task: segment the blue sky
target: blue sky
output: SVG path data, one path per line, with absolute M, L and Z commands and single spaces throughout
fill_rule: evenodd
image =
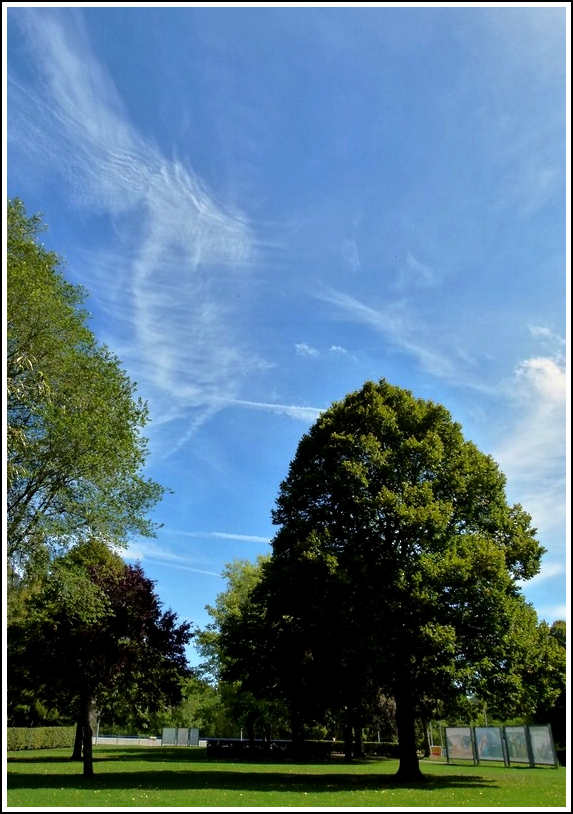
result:
M 152 514 L 163 526 L 154 540 L 134 540 L 127 558 L 140 559 L 166 606 L 200 627 L 209 622 L 205 609 L 226 586 L 220 575 L 225 563 L 266 553 L 273 535 L 270 512 L 300 439 L 322 410 L 368 381 L 382 378 L 447 407 L 468 438 L 494 457 L 507 477 L 507 498 L 528 510 L 546 551 L 540 575 L 524 585 L 524 594 L 548 623 L 566 616 L 567 442 L 567 205 L 569 4 L 437 7 L 319 6 L 115 6 L 37 7 L 7 2 L 5 14 L 6 195 L 23 199 L 29 214 L 41 211 L 49 228 L 44 243 L 67 260 L 66 277 L 87 288 L 92 331 L 114 351 L 150 408 L 148 475 L 172 490 Z

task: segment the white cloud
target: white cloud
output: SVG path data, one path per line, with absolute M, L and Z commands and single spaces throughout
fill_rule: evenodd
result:
M 300 343 L 295 345 L 297 354 L 305 356 L 318 356 L 320 351 L 310 346 L 306 343 Z
M 213 537 L 240 541 L 262 543 L 270 543 L 270 538 L 256 536 L 221 532 L 210 532 L 210 536 Z
M 427 372 L 440 378 L 447 379 L 453 378 L 455 372 L 451 359 L 425 345 L 411 336 L 411 325 L 416 324 L 419 330 L 420 324 L 419 320 L 413 320 L 406 310 L 403 302 L 396 302 L 383 309 L 377 310 L 344 293 L 329 290 L 319 293 L 319 298 L 332 304 L 349 320 L 367 326 L 385 335 L 390 344 L 400 351 L 408 354 Z
M 79 27 L 68 27 L 77 17 L 30 9 L 19 18 L 25 22 L 28 38 L 45 83 L 41 97 L 12 76 L 10 84 L 11 125 L 10 138 L 16 150 L 33 164 L 61 174 L 79 207 L 115 216 L 119 246 L 111 284 L 108 248 L 95 255 L 81 282 L 106 297 L 106 311 L 122 313 L 124 338 L 121 354 L 149 404 L 154 422 L 188 417 L 188 428 L 180 434 L 179 446 L 224 403 L 236 396 L 245 377 L 265 363 L 242 348 L 233 320 L 238 298 L 230 295 L 239 284 L 247 286 L 246 271 L 257 260 L 257 243 L 244 216 L 219 202 L 189 166 L 165 156 L 132 127 L 113 83 L 92 52 Z M 29 122 L 43 123 L 35 130 Z
M 542 326 L 531 325 L 529 328 L 531 334 L 534 338 L 544 342 L 554 347 L 563 349 L 566 345 L 566 340 L 558 334 L 553 331 L 549 328 Z
M 435 285 L 438 280 L 438 276 L 434 269 L 429 265 L 421 261 L 414 256 L 409 249 L 406 256 L 406 268 L 408 273 L 403 275 L 402 282 L 409 286 L 414 285 L 427 287 Z
M 516 372 L 516 378 L 518 387 L 524 394 L 527 399 L 532 392 L 534 399 L 537 395 L 542 409 L 552 410 L 564 406 L 566 398 L 566 370 L 557 360 L 550 358 L 537 357 L 526 360 L 520 364 Z
M 175 531 L 170 531 L 170 534 L 187 537 L 204 539 L 209 538 L 227 539 L 239 541 L 261 543 L 269 543 L 271 538 L 254 535 L 249 535 L 227 532 L 205 531 L 185 531 L 177 530 Z
M 147 560 L 151 558 L 172 562 L 185 562 L 186 558 L 172 552 L 166 549 L 157 542 L 149 541 L 138 541 L 138 543 L 131 541 L 127 549 L 122 549 L 117 552 L 124 558 L 130 560 Z
M 567 620 L 569 611 L 567 605 L 555 605 L 553 606 L 541 606 L 536 608 L 536 612 L 539 620 L 545 620 L 549 625 L 558 620 Z
M 513 489 L 521 494 L 520 500 L 532 516 L 534 525 L 545 531 L 564 522 L 566 509 L 566 372 L 564 363 L 560 358 L 536 357 L 524 361 L 519 365 L 508 388 L 509 398 L 516 403 L 518 418 L 494 454 Z
M 323 409 L 313 407 L 309 407 L 294 405 L 287 405 L 275 403 L 257 402 L 238 399 L 227 400 L 227 404 L 269 411 L 277 414 L 286 415 L 294 419 L 310 423 L 315 421 L 323 411 Z
M 565 566 L 563 563 L 553 562 L 547 562 L 549 563 L 542 564 L 540 572 L 526 582 L 527 588 L 537 583 L 549 580 L 565 572 Z
M 210 576 L 221 577 L 220 573 L 209 570 L 198 568 L 189 564 L 189 557 L 176 554 L 157 543 L 152 541 L 131 542 L 127 549 L 116 551 L 125 560 L 135 562 L 143 562 L 166 567 L 170 569 L 177 569 Z M 191 533 L 187 536 L 206 536 L 204 535 Z M 169 532 L 172 534 L 179 532 Z M 209 536 L 218 536 L 212 534 Z
M 200 569 L 175 563 L 167 563 L 155 560 L 148 558 L 148 561 L 156 565 L 163 565 L 170 568 L 174 568 L 179 570 L 183 570 L 191 572 L 214 577 L 218 578 L 222 578 L 221 573 L 207 570 Z

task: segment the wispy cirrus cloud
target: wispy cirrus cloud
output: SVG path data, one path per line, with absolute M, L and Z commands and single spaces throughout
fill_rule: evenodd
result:
M 565 564 L 556 562 L 547 562 L 543 564 L 539 573 L 527 581 L 527 585 L 528 587 L 534 584 L 551 579 L 565 573 Z
M 259 537 L 260 536 L 238 534 L 222 532 L 211 532 L 211 536 L 217 538 L 241 541 L 247 542 L 266 543 L 270 542 L 269 538 Z
M 535 325 L 531 325 L 529 328 L 531 335 L 535 338 L 559 349 L 564 349 L 566 345 L 565 339 L 549 328 L 545 326 Z
M 259 246 L 246 217 L 218 200 L 186 162 L 166 156 L 133 127 L 110 77 L 99 63 L 74 14 L 65 17 L 53 10 L 30 10 L 21 17 L 42 78 L 42 94 L 35 92 L 19 77 L 10 76 L 11 140 L 15 151 L 37 165 L 60 173 L 78 207 L 111 215 L 115 219 L 118 247 L 104 247 L 90 258 L 89 289 L 104 296 L 107 313 L 118 313 L 120 325 L 110 323 L 110 336 L 104 340 L 119 351 L 150 404 L 154 424 L 152 434 L 173 421 L 181 422 L 176 443 L 165 447 L 170 455 L 190 438 L 201 425 L 225 406 L 236 404 L 273 410 L 297 418 L 310 415 L 309 409 L 236 400 L 248 376 L 264 368 L 266 361 L 248 350 L 237 331 L 238 290 L 248 286 L 249 270 L 259 257 Z
M 418 362 L 422 369 L 431 374 L 447 380 L 455 376 L 455 370 L 452 359 L 436 350 L 432 349 L 420 339 L 414 338 L 410 325 L 415 324 L 419 325 L 419 320 L 413 320 L 402 301 L 397 301 L 384 308 L 376 309 L 346 294 L 332 290 L 324 290 L 317 295 L 320 299 L 334 305 L 341 317 L 371 328 L 385 336 L 390 346 L 407 354 Z
M 207 539 L 221 539 L 245 542 L 262 543 L 269 543 L 271 538 L 254 535 L 239 534 L 230 532 L 204 531 L 174 531 L 173 534 L 185 537 Z
M 233 399 L 227 403 L 243 407 L 268 411 L 281 415 L 285 415 L 291 418 L 308 423 L 314 422 L 323 411 L 323 409 L 309 406 L 289 405 L 271 402 L 250 401 L 241 399 Z
M 171 569 L 183 570 L 195 573 L 217 577 L 220 577 L 220 573 L 210 570 L 201 568 L 188 564 L 193 561 L 187 556 L 177 554 L 160 544 L 155 542 L 144 540 L 131 543 L 127 549 L 116 550 L 126 561 L 151 563 Z
M 399 276 L 398 285 L 399 289 L 423 288 L 427 288 L 435 286 L 439 283 L 439 275 L 433 267 L 417 258 L 409 249 Z

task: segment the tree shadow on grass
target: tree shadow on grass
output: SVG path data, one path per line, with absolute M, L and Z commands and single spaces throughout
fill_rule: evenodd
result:
M 162 763 L 166 762 L 181 763 L 208 763 L 230 765 L 240 765 L 247 764 L 255 766 L 274 765 L 349 765 L 342 756 L 335 755 L 329 760 L 304 761 L 278 755 L 274 757 L 264 753 L 258 753 L 236 757 L 211 757 L 205 748 L 185 747 L 104 747 L 100 749 L 93 747 L 93 763 L 113 760 L 119 762 L 130 761 L 142 763 Z M 71 748 L 60 756 L 38 754 L 38 752 L 23 751 L 15 756 L 8 757 L 7 761 L 13 763 L 70 763 Z M 351 765 L 368 764 L 394 760 L 390 758 L 377 757 L 362 759 L 354 759 Z
M 154 762 L 183 762 L 183 760 L 190 762 L 204 762 L 208 760 L 205 749 L 193 749 L 182 747 L 140 747 L 128 747 L 124 749 L 115 747 L 106 747 L 101 750 L 94 746 L 93 755 L 93 765 L 103 761 L 136 761 L 141 763 Z M 60 755 L 46 754 L 40 754 L 36 751 L 23 750 L 17 754 L 6 758 L 7 762 L 24 764 L 29 763 L 76 763 L 81 764 L 82 761 L 71 761 L 71 748 Z
M 229 770 L 195 770 L 189 771 L 185 769 L 137 772 L 102 772 L 91 778 L 85 778 L 80 774 L 42 774 L 22 772 L 8 774 L 7 785 L 8 790 L 27 789 L 112 790 L 127 789 L 172 791 L 206 789 L 240 791 L 311 793 L 416 788 L 423 791 L 497 788 L 498 783 L 481 776 L 466 777 L 459 775 L 426 775 L 424 782 L 408 784 L 396 780 L 395 776 L 376 773 L 360 774 L 345 774 L 333 772 L 316 774 L 306 774 L 288 770 L 282 771 L 238 771 L 230 766 Z

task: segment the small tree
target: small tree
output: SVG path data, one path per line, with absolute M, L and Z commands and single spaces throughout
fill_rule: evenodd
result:
M 260 555 L 255 563 L 245 560 L 236 560 L 226 565 L 223 574 L 227 581 L 228 588 L 217 596 L 214 606 L 205 606 L 213 621 L 196 633 L 196 648 L 205 660 L 199 667 L 205 677 L 216 686 L 229 717 L 244 729 L 250 742 L 254 741 L 256 730 L 270 740 L 272 732 L 283 729 L 284 708 L 277 700 L 262 693 L 254 695 L 245 676 L 252 673 L 260 676 L 269 661 L 262 651 L 262 642 L 257 636 L 256 630 L 262 630 L 254 615 L 256 611 L 252 603 L 252 591 L 261 579 L 263 569 L 269 558 Z M 234 631 L 241 629 L 244 633 L 246 626 L 250 626 L 250 632 L 246 638 L 236 637 Z
M 8 657 L 10 686 L 19 690 L 31 685 L 43 699 L 47 699 L 78 723 L 73 759 L 83 759 L 85 776 L 93 775 L 91 716 L 94 710 L 105 710 L 117 718 L 128 709 L 132 720 L 141 720 L 164 704 L 178 703 L 181 699 L 182 680 L 189 674 L 184 648 L 192 636 L 189 622 L 177 624 L 174 611 L 161 611 L 161 603 L 153 589 L 154 583 L 145 576 L 140 565 L 126 565 L 103 544 L 94 541 L 75 547 L 67 554 L 54 560 L 41 588 L 25 602 L 23 614 L 8 626 Z
M 537 664 L 532 664 L 531 679 L 541 683 L 542 687 L 536 709 L 532 717 L 535 722 L 541 724 L 549 723 L 552 728 L 553 737 L 556 743 L 562 748 L 566 746 L 568 717 L 567 713 L 566 656 L 566 621 L 557 619 L 550 627 L 544 621 L 539 626 L 536 638 L 538 645 L 538 655 Z

